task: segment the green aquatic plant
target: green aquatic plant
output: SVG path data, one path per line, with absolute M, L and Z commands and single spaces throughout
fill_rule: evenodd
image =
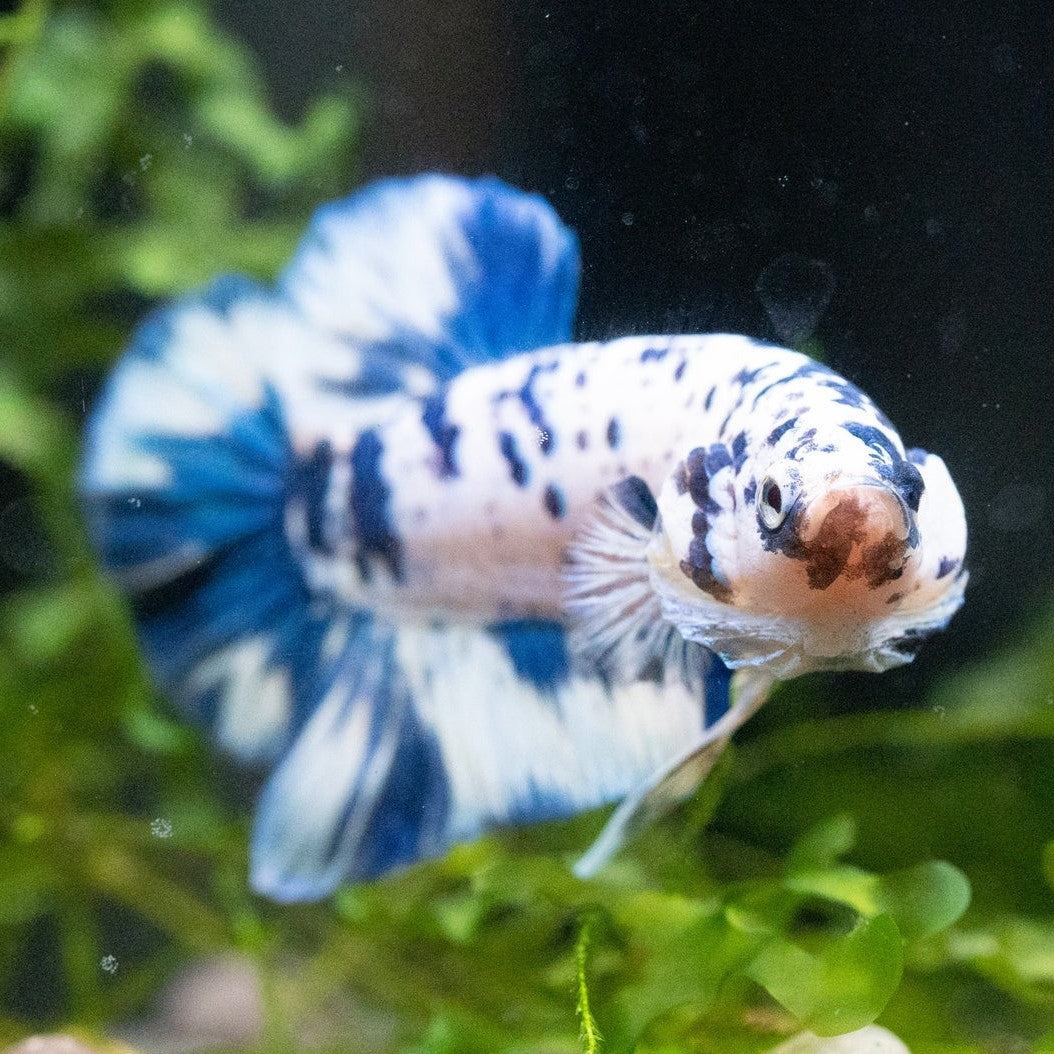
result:
M 1054 611 L 1038 619 L 1029 638 L 939 683 L 925 708 L 829 715 L 821 677 L 786 686 L 696 797 L 630 847 L 595 882 L 578 882 L 567 866 L 599 827 L 599 816 L 505 833 L 373 885 L 343 889 L 328 903 L 280 908 L 253 897 L 246 888 L 247 818 L 256 778 L 228 767 L 158 699 L 143 671 L 126 613 L 88 553 L 70 484 L 87 400 L 143 309 L 227 269 L 269 278 L 287 258 L 313 205 L 350 188 L 357 113 L 354 96 L 337 83 L 290 126 L 274 116 L 254 60 L 194 3 L 117 0 L 91 7 L 30 1 L 0 22 L 0 466 L 0 558 L 6 587 L 0 613 L 0 1044 L 48 1026 L 98 1033 L 145 1013 L 179 965 L 232 951 L 254 965 L 265 1000 L 261 1040 L 243 1050 L 409 1051 L 432 1054 L 510 1051 L 747 1052 L 769 1050 L 803 1029 L 829 1036 L 880 1020 L 922 1054 L 1054 1048 L 1054 789 L 1049 773 L 1054 729 Z

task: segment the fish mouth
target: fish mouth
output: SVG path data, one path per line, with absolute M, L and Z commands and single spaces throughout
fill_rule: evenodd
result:
M 872 590 L 900 577 L 918 541 L 912 510 L 896 491 L 882 483 L 852 482 L 832 488 L 816 498 L 801 510 L 795 528 L 797 558 L 805 561 L 809 587 L 818 590 L 827 589 L 837 581 L 862 582 Z

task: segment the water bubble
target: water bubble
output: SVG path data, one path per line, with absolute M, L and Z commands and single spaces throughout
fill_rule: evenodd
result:
M 147 153 L 140 157 L 139 161 L 140 169 L 144 172 L 148 170 L 152 163 L 153 159 L 152 154 Z
M 99 965 L 103 971 L 111 976 L 117 972 L 119 965 L 117 958 L 111 954 L 101 957 Z
M 796 253 L 788 253 L 777 258 L 763 270 L 756 283 L 755 290 L 769 317 L 778 338 L 785 343 L 799 343 L 812 335 L 833 295 L 835 287 L 835 278 L 829 266 L 821 261 L 808 259 Z
M 943 720 L 946 715 L 946 708 L 942 705 L 938 705 L 933 706 L 933 711 L 939 718 Z
M 189 148 L 193 142 L 193 136 L 189 133 L 184 132 L 183 135 L 183 140 L 185 148 Z
M 634 221 L 634 213 L 631 211 L 625 211 L 621 217 L 621 222 L 628 227 L 633 225 Z
M 172 824 L 169 820 L 158 817 L 153 820 L 151 824 L 151 832 L 156 838 L 165 839 L 171 837 L 173 830 Z

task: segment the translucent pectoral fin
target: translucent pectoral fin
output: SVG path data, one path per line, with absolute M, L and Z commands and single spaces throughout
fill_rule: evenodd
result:
M 767 674 L 752 670 L 741 670 L 734 675 L 732 683 L 733 704 L 714 724 L 702 731 L 696 741 L 669 764 L 659 769 L 621 802 L 594 843 L 575 865 L 574 872 L 580 878 L 589 878 L 595 875 L 633 834 L 663 815 L 694 792 L 711 771 L 735 730 L 748 720 L 764 703 L 774 682 Z

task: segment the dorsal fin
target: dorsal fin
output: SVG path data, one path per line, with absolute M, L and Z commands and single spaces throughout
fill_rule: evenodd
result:
M 299 250 L 279 281 L 283 291 L 315 326 L 360 350 L 373 349 L 395 360 L 423 365 L 443 381 L 469 366 L 569 340 L 577 299 L 579 268 L 578 240 L 542 198 L 516 190 L 494 178 L 468 179 L 427 175 L 381 182 L 317 212 Z

